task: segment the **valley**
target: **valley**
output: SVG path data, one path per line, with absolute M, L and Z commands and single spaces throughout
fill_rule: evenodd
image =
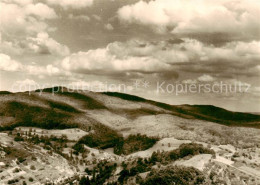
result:
M 0 184 L 138 184 L 142 185 L 153 184 L 158 181 L 173 177 L 167 175 L 172 173 L 176 174 L 177 184 L 189 183 L 180 178 L 179 174 L 186 174 L 188 179 L 194 184 L 230 184 L 239 185 L 250 184 L 254 185 L 260 183 L 260 135 L 259 124 L 260 116 L 249 114 L 238 113 L 242 121 L 230 121 L 228 117 L 220 118 L 221 114 L 235 116 L 236 113 L 222 110 L 217 116 L 219 109 L 209 115 L 197 107 L 190 107 L 186 105 L 180 106 L 173 106 L 159 103 L 129 95 L 108 94 L 91 92 L 71 93 L 68 89 L 63 92 L 51 93 L 49 89 L 44 89 L 41 94 L 37 92 L 11 93 L 1 93 L 0 122 L 1 126 L 0 141 Z

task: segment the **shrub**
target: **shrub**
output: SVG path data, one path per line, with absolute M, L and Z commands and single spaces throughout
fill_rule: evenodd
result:
M 36 167 L 33 165 L 31 165 L 30 168 L 32 170 L 36 170 Z
M 79 153 L 84 153 L 85 149 L 83 144 L 76 143 L 73 147 L 74 150 Z
M 10 184 L 14 184 L 20 181 L 17 179 L 11 179 L 13 180 L 8 180 L 8 182 L 6 183 Z
M 13 171 L 14 173 L 18 173 L 20 171 L 19 168 L 15 168 Z
M 19 135 L 17 135 L 14 139 L 14 141 L 19 142 L 20 141 L 24 141 L 23 137 Z
M 17 157 L 19 158 L 17 159 L 19 163 L 22 163 L 27 159 L 22 157 Z

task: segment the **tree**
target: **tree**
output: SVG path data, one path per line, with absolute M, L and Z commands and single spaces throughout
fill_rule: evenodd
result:
M 91 185 L 91 183 L 88 176 L 86 177 L 84 176 L 80 179 L 79 184 L 80 185 Z

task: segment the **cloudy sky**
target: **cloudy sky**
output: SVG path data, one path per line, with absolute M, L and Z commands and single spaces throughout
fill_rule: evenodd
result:
M 127 93 L 172 104 L 211 104 L 237 111 L 260 112 L 260 26 L 259 22 L 260 12 L 260 0 L 155 0 L 151 1 L 127 0 L 0 0 L 0 90 L 18 91 L 17 87 L 28 85 L 35 86 L 40 88 L 58 85 L 67 86 L 73 85 L 92 86 L 109 85 L 113 84 L 114 90 L 118 90 L 117 85 L 125 84 Z M 202 84 L 213 85 L 223 83 L 234 85 L 241 83 L 245 91 L 236 93 L 194 92 L 173 93 L 171 89 L 175 84 L 188 85 L 193 84 L 197 85 Z M 158 84 L 162 86 L 158 92 Z

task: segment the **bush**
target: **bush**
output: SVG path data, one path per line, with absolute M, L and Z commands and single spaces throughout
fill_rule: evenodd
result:
M 34 180 L 31 176 L 29 179 L 30 182 L 33 182 Z
M 26 159 L 27 158 L 19 157 L 18 156 L 18 161 L 19 163 L 23 163 Z
M 31 165 L 30 168 L 32 170 L 36 170 L 36 167 L 33 165 Z
M 17 173 L 21 170 L 19 168 L 15 168 L 13 171 L 15 173 Z
M 17 179 L 11 179 L 13 180 L 8 180 L 8 184 L 13 184 L 19 182 L 19 180 Z
M 19 142 L 20 141 L 24 141 L 23 137 L 19 135 L 17 135 L 14 139 L 14 141 Z

